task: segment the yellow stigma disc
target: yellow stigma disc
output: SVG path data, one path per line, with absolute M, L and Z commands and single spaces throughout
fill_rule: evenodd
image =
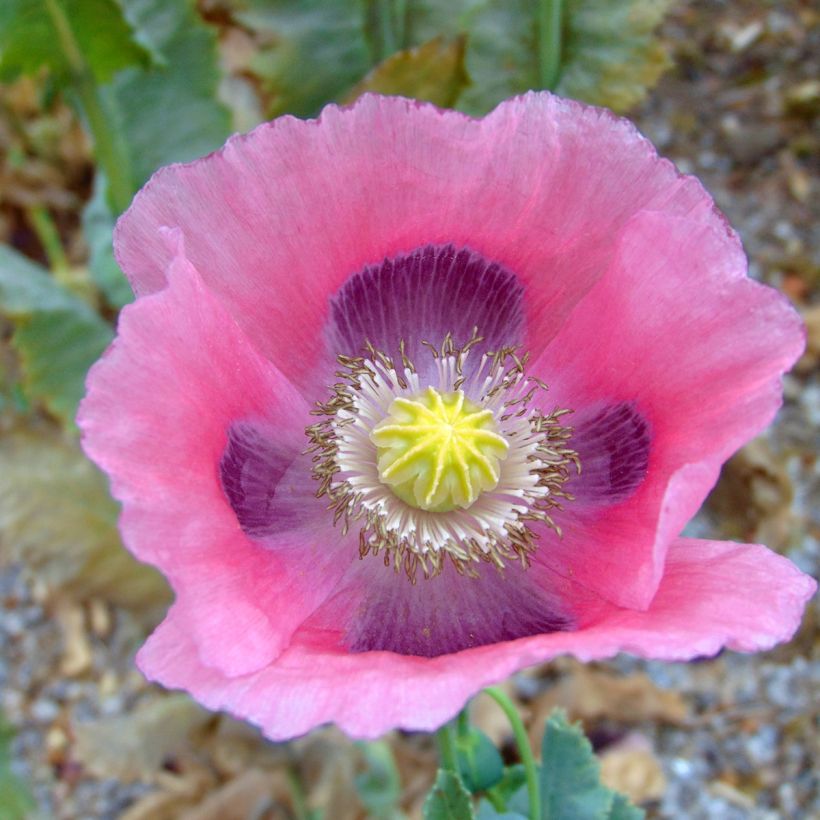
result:
M 482 492 L 494 489 L 499 481 L 499 465 L 510 449 L 507 441 L 500 435 L 492 412 L 470 401 L 461 390 L 443 394 L 429 386 L 424 392 L 413 398 L 398 397 L 390 404 L 387 417 L 374 428 L 369 437 L 377 448 L 379 477 L 401 499 L 413 507 L 434 512 L 443 512 L 470 507 Z

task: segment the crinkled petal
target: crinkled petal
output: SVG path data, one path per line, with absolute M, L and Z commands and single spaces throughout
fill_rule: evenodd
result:
M 88 377 L 88 392 L 78 416 L 86 452 L 111 476 L 113 494 L 125 504 L 120 526 L 125 543 L 136 556 L 158 567 L 168 577 L 179 599 L 175 608 L 199 650 L 200 662 L 227 675 L 245 674 L 266 666 L 287 646 L 292 632 L 332 588 L 345 566 L 323 547 L 340 541 L 319 504 L 305 510 L 301 531 L 290 522 L 289 530 L 257 544 L 245 535 L 221 485 L 218 469 L 233 422 L 250 418 L 279 437 L 282 452 L 297 460 L 304 443 L 303 425 L 309 411 L 302 398 L 272 364 L 259 355 L 219 301 L 206 288 L 186 257 L 176 235 L 165 235 L 175 252 L 169 268 L 170 287 L 123 309 L 117 339 Z
M 515 274 L 526 288 L 529 349 L 539 351 L 559 327 L 571 308 L 608 266 L 616 233 L 639 210 L 649 208 L 710 220 L 714 204 L 695 179 L 680 176 L 628 122 L 608 112 L 541 92 L 506 101 L 481 121 L 410 100 L 366 95 L 350 108 L 327 107 L 316 122 L 284 117 L 230 140 L 222 150 L 191 164 L 168 166 L 155 174 L 117 225 L 115 240 L 118 259 L 139 295 L 162 288 L 169 253 L 157 235 L 159 227 L 177 227 L 183 233 L 191 260 L 255 343 L 295 385 L 315 387 L 315 367 L 325 356 L 326 339 L 317 330 L 327 324 L 329 299 L 349 277 L 369 265 L 428 244 L 468 247 Z
M 660 580 L 666 547 L 701 505 L 718 476 L 723 461 L 770 423 L 782 400 L 782 376 L 804 349 L 804 332 L 798 316 L 781 294 L 746 277 L 746 261 L 737 237 L 723 221 L 698 222 L 649 211 L 634 217 L 619 237 L 616 255 L 608 272 L 582 300 L 531 371 L 549 383 L 551 402 L 577 410 L 582 473 L 567 489 L 578 488 L 579 503 L 554 516 L 564 531 L 562 540 L 546 535 L 539 559 L 621 605 L 643 607 L 650 602 Z M 601 486 L 601 465 L 594 462 L 603 439 L 587 435 L 584 419 L 602 407 L 628 406 L 645 427 L 621 426 L 619 434 L 635 439 L 614 455 L 640 461 L 647 475 L 626 500 L 614 487 L 609 499 Z M 586 454 L 594 464 L 589 476 L 594 488 L 586 487 L 583 465 Z M 648 463 L 644 444 L 637 443 L 648 435 Z
M 817 584 L 785 559 L 758 545 L 678 539 L 669 550 L 667 568 L 656 596 L 648 611 L 624 610 L 601 601 L 587 607 L 587 619 L 575 632 L 557 632 L 430 659 L 379 652 L 348 654 L 337 651 L 334 633 L 302 631 L 274 664 L 254 674 L 230 680 L 203 665 L 175 608 L 140 652 L 137 662 L 147 676 L 170 687 L 186 689 L 211 709 L 224 709 L 259 725 L 268 736 L 279 740 L 302 734 L 330 720 L 353 737 L 376 737 L 394 727 L 431 731 L 453 716 L 473 694 L 522 668 L 566 653 L 584 661 L 612 656 L 621 651 L 668 660 L 683 660 L 716 653 L 723 647 L 744 651 L 764 650 L 790 638 L 798 627 L 804 606 Z

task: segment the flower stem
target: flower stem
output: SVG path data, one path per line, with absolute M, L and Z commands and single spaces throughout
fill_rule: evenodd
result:
M 454 724 L 458 719 L 456 717 L 456 721 L 452 721 L 445 724 L 436 732 L 436 739 L 439 747 L 440 765 L 442 769 L 448 770 L 458 775 L 459 771 L 458 766 L 456 748 L 454 737 Z
M 538 30 L 538 62 L 540 87 L 553 91 L 559 78 L 562 54 L 562 38 L 563 0 L 537 0 Z
M 486 694 L 493 698 L 504 712 L 512 728 L 521 760 L 525 770 L 529 803 L 529 814 L 530 820 L 540 820 L 541 816 L 540 793 L 536 763 L 524 725 L 515 705 L 507 695 L 496 687 L 490 687 L 484 690 Z
M 129 156 L 122 137 L 111 124 L 114 119 L 110 116 L 90 68 L 83 55 L 73 31 L 68 17 L 58 0 L 45 0 L 46 8 L 56 30 L 59 44 L 70 68 L 74 89 L 79 99 L 93 138 L 96 157 L 106 176 L 108 183 L 109 203 L 116 214 L 122 213 L 129 205 L 134 192 Z

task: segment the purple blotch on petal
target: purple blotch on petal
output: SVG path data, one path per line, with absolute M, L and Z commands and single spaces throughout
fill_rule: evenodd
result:
M 367 341 L 399 362 L 399 342 L 404 339 L 408 356 L 416 364 L 430 357 L 420 342 L 427 341 L 438 347 L 447 333 L 452 333 L 456 344 L 461 345 L 469 340 L 475 326 L 484 340 L 478 349 L 482 352 L 521 344 L 524 330 L 523 287 L 512 272 L 467 248 L 458 249 L 449 245 L 428 245 L 369 266 L 351 276 L 332 298 L 330 305 L 329 342 L 333 354 L 359 355 Z
M 219 464 L 219 473 L 222 487 L 243 531 L 251 537 L 260 538 L 273 534 L 281 529 L 282 522 L 275 505 L 276 488 L 296 455 L 291 448 L 283 448 L 262 426 L 244 421 L 233 424 L 228 431 L 228 441 Z
M 375 569 L 361 602 L 345 634 L 345 644 L 351 652 L 390 651 L 401 654 L 434 657 L 480 646 L 551 632 L 571 629 L 575 625 L 556 595 L 538 587 L 526 571 L 517 565 L 508 566 L 501 572 L 490 566 L 481 566 L 478 579 L 459 575 L 449 563 L 440 576 L 428 579 L 419 578 L 415 584 L 377 559 L 369 558 Z
M 571 445 L 579 454 L 582 472 L 566 486 L 575 498 L 568 508 L 584 505 L 608 505 L 624 501 L 634 493 L 647 474 L 651 439 L 649 423 L 632 402 L 620 402 L 586 413 L 575 424 Z

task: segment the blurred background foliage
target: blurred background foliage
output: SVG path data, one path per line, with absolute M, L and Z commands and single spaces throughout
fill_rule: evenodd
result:
M 133 296 L 110 247 L 114 222 L 153 171 L 167 163 L 193 159 L 219 147 L 229 135 L 281 114 L 313 117 L 329 102 L 348 103 L 366 91 L 411 96 L 480 116 L 508 96 L 542 88 L 623 112 L 641 113 L 657 145 L 701 176 L 744 235 L 755 275 L 782 289 L 801 308 L 809 330 L 809 350 L 786 385 L 787 406 L 773 438 L 754 442 L 730 462 L 694 533 L 763 541 L 808 565 L 820 527 L 810 509 L 818 487 L 816 453 L 820 327 L 817 299 L 820 265 L 811 246 L 820 103 L 818 14 L 810 2 L 700 2 L 693 0 L 107 0 L 0 0 L 0 566 L 0 625 L 9 642 L 0 671 L 4 707 L 41 786 L 37 799 L 58 817 L 93 816 L 142 820 L 265 817 L 334 818 L 418 816 L 435 771 L 434 746 L 422 736 L 353 745 L 332 730 L 281 747 L 263 743 L 253 730 L 148 686 L 133 669 L 133 652 L 171 598 L 164 580 L 121 548 L 106 480 L 80 451 L 74 417 L 87 371 L 113 337 L 117 313 Z M 521 702 L 536 749 L 552 708 L 561 705 L 591 728 L 605 783 L 657 812 L 667 788 L 665 773 L 646 738 L 683 725 L 701 744 L 700 721 L 741 697 L 734 688 L 711 700 L 698 689 L 700 668 L 776 702 L 801 706 L 801 688 L 782 695 L 781 666 L 760 673 L 718 661 L 679 676 L 655 669 L 651 681 L 640 668 L 597 669 L 562 661 L 523 677 L 507 690 Z M 787 816 L 801 816 L 817 784 L 804 786 L 805 725 L 778 712 L 778 737 L 789 739 L 788 751 L 768 749 L 752 768 L 731 764 L 710 799 L 750 817 L 750 796 L 765 792 Z M 27 816 L 34 805 L 28 788 L 13 770 L 11 728 L 0 719 L 0 819 Z M 503 715 L 479 697 L 473 717 L 508 765 L 517 759 Z M 779 656 L 797 676 L 808 674 L 800 663 L 817 651 L 813 615 L 791 654 Z M 776 719 L 740 713 L 725 717 L 726 745 L 741 726 L 764 734 Z M 765 765 L 779 766 L 792 792 L 765 778 Z M 479 739 L 487 769 L 472 771 L 477 783 L 498 763 Z M 646 95 L 674 63 L 678 64 L 647 104 Z M 656 678 L 687 692 L 686 696 L 658 689 Z M 683 792 L 668 798 L 674 802 L 706 799 Z

